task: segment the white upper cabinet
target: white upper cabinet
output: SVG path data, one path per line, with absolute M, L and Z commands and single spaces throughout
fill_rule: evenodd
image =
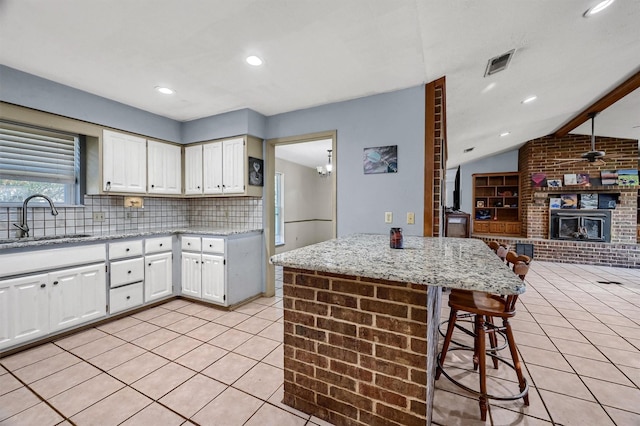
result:
M 147 189 L 146 150 L 146 139 L 130 135 L 104 130 L 103 133 L 102 165 L 103 171 L 103 184 L 102 191 L 107 192 L 146 193 Z
M 223 147 L 223 142 L 214 142 L 203 145 L 203 170 L 204 192 L 206 194 L 223 194 L 223 171 L 222 167 L 223 163 L 223 155 L 222 151 Z
M 244 148 L 244 138 L 236 138 L 234 139 L 226 140 L 222 142 L 222 160 L 223 182 L 223 193 L 232 194 L 242 194 L 245 190 L 245 164 L 247 161 Z
M 203 194 L 203 145 L 196 145 L 194 146 L 189 146 L 185 147 L 185 168 L 184 172 L 185 186 L 185 195 L 196 195 Z
M 147 148 L 148 174 L 148 192 L 151 194 L 182 194 L 181 147 L 177 145 L 149 140 Z

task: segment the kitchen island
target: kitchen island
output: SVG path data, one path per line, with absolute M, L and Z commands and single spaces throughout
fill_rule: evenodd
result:
M 270 262 L 284 267 L 284 403 L 336 424 L 363 425 L 380 424 L 423 425 L 431 422 L 442 287 L 484 291 L 497 294 L 522 294 L 526 287 L 482 241 L 474 239 L 405 237 L 403 249 L 389 249 L 389 236 L 361 234 L 332 240 L 273 256 Z

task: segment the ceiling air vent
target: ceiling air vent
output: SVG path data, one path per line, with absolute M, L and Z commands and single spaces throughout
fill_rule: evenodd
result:
M 490 59 L 488 62 L 487 67 L 485 73 L 485 77 L 496 73 L 502 71 L 507 68 L 512 57 L 515 52 L 515 48 L 505 53 Z

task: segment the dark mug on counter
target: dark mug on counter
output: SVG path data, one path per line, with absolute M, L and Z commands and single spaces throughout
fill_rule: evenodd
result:
M 403 239 L 402 228 L 391 228 L 390 233 L 390 248 L 397 249 L 403 249 Z

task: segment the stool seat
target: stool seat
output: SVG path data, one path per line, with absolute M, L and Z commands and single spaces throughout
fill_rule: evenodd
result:
M 506 299 L 496 295 L 474 291 L 460 290 L 452 291 L 449 297 L 449 306 L 454 309 L 470 313 L 494 317 L 508 318 L 515 316 L 515 310 L 509 310 L 506 306 Z

